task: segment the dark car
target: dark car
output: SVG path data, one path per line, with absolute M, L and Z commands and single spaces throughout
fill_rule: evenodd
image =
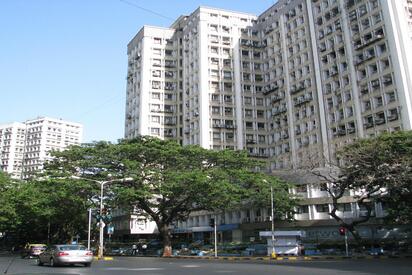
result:
M 21 256 L 23 258 L 30 257 L 28 258 L 37 257 L 46 249 L 47 245 L 43 244 L 28 244 L 23 248 Z
M 37 263 L 40 266 L 44 264 L 49 264 L 50 266 L 67 265 L 82 264 L 87 267 L 90 267 L 93 259 L 93 252 L 89 250 L 83 245 L 54 245 L 49 247 L 41 254 L 39 256 Z

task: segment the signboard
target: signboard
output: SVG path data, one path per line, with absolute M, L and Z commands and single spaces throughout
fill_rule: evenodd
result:
M 114 225 L 108 225 L 107 230 L 107 234 L 112 235 L 114 232 Z

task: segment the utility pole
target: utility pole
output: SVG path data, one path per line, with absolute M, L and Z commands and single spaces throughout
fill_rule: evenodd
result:
M 90 207 L 88 210 L 88 247 L 87 245 L 88 250 L 90 250 L 91 236 L 91 222 L 92 214 L 92 210 Z
M 215 258 L 217 258 L 217 215 L 213 216 L 215 217 L 214 220 L 214 231 L 215 247 Z
M 272 249 L 271 258 L 276 258 L 275 245 L 275 241 L 274 224 L 274 205 L 273 190 L 273 186 L 271 186 L 271 233 Z

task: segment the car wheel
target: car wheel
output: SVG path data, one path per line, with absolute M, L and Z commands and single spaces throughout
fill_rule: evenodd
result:
M 43 266 L 43 264 L 40 259 L 39 257 L 37 260 L 37 265 L 39 266 Z
M 91 263 L 85 263 L 84 266 L 86 267 L 90 267 L 91 265 Z
M 55 263 L 53 258 L 50 258 L 50 265 L 51 267 L 55 267 L 56 265 L 56 263 Z

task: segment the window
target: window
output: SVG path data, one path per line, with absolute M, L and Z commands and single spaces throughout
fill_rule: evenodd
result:
M 151 134 L 155 135 L 159 135 L 160 131 L 160 129 L 158 128 L 151 128 Z
M 155 77 L 161 77 L 161 71 L 159 70 L 155 70 L 153 71 L 152 72 L 152 76 Z
M 250 109 L 246 109 L 245 112 L 245 117 L 252 117 L 253 115 L 253 111 Z
M 158 116 L 152 116 L 152 122 L 157 123 L 161 122 L 160 121 L 160 117 Z
M 300 205 L 302 206 L 298 206 L 297 209 L 297 214 L 304 214 L 309 213 L 309 209 L 308 205 Z
M 316 205 L 316 211 L 319 213 L 328 213 L 329 211 L 329 205 L 327 204 L 320 204 Z
M 345 203 L 341 204 L 338 204 L 338 211 L 343 212 L 351 212 L 352 210 L 351 204 L 349 203 Z
M 209 30 L 212 31 L 217 32 L 218 30 L 218 26 L 213 24 L 212 26 L 212 24 L 210 25 L 209 26 Z

